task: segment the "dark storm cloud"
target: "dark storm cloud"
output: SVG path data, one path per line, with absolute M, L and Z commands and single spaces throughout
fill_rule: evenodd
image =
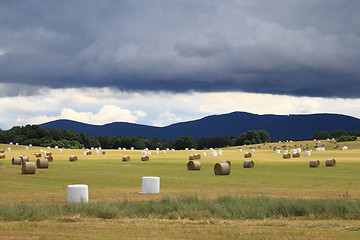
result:
M 210 92 L 217 91 L 238 91 L 305 96 L 360 98 L 360 24 L 360 1 L 317 0 L 235 1 L 166 1 L 106 1 L 102 0 L 80 1 L 29 1 L 1 1 L 0 9 L 0 83 L 16 83 L 23 86 L 45 86 L 51 88 L 82 87 L 102 87 L 107 86 L 125 90 L 155 90 L 179 92 L 192 91 Z M 0 96 L 15 94 L 2 91 Z M 30 92 L 19 89 L 19 94 Z

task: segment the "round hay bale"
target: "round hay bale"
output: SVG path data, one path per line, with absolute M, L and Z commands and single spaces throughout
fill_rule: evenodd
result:
M 291 154 L 289 153 L 284 153 L 283 155 L 283 159 L 287 159 L 291 158 Z
M 36 170 L 36 166 L 35 162 L 23 162 L 22 165 L 22 169 L 21 173 L 24 174 L 35 174 Z
M 23 163 L 24 162 L 29 162 L 29 157 L 25 155 L 24 155 L 20 156 L 20 157 Z
M 102 154 L 105 155 L 106 153 L 106 151 L 102 151 Z
M 74 162 L 74 161 L 78 161 L 78 160 L 77 156 L 70 156 L 69 159 L 69 161 Z
M 195 159 L 201 159 L 201 155 L 200 154 L 196 154 L 194 155 Z
M 149 161 L 149 156 L 142 156 L 141 159 L 141 161 Z
M 309 162 L 309 166 L 312 167 L 319 167 L 320 165 L 320 161 L 318 160 L 312 160 Z
M 5 151 L 6 150 L 2 149 L 1 148 L 0 153 L 5 153 Z
M 189 160 L 195 160 L 196 159 L 194 155 L 189 155 Z
M 130 157 L 128 156 L 123 156 L 122 161 L 124 162 L 126 162 L 130 161 Z
M 200 170 L 201 168 L 201 163 L 198 161 L 189 161 L 187 165 L 188 170 Z
M 87 151 L 86 154 L 87 155 L 91 155 L 93 153 L 91 151 Z
M 292 155 L 293 158 L 299 158 L 300 157 L 300 153 L 298 152 L 294 153 Z
M 225 163 L 229 164 L 230 168 L 231 166 L 231 162 L 229 161 L 222 161 L 219 163 Z
M 36 153 L 35 156 L 36 158 L 40 158 L 42 156 L 41 153 Z
M 22 163 L 22 159 L 19 157 L 16 157 L 12 158 L 12 164 L 15 165 L 21 165 Z
M 48 168 L 48 159 L 37 159 L 36 166 L 38 168 Z
M 47 156 L 52 156 L 52 153 L 51 152 L 47 152 L 46 155 Z
M 244 155 L 245 158 L 251 158 L 252 156 L 252 154 L 248 152 L 247 151 Z
M 243 164 L 243 167 L 246 168 L 254 168 L 254 162 L 251 160 L 245 160 Z
M 326 166 L 328 167 L 332 167 L 336 166 L 336 160 L 334 159 L 327 159 L 326 162 Z
M 221 163 L 216 163 L 214 167 L 214 171 L 215 175 L 229 175 L 230 173 L 230 165 L 228 163 L 224 163 L 225 162 Z
M 0 154 L 0 159 L 5 159 L 5 154 Z
M 49 162 L 53 162 L 53 157 L 51 156 L 45 156 L 45 159 L 49 160 L 47 161 Z

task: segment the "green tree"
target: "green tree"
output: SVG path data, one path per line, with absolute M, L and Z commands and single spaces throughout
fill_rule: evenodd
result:
M 182 136 L 175 140 L 174 144 L 174 148 L 178 150 L 188 148 L 197 148 L 197 141 L 193 138 L 189 136 Z

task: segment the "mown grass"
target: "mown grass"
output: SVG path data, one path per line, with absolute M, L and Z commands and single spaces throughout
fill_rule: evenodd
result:
M 168 197 L 158 200 L 140 201 L 105 202 L 70 204 L 50 204 L 46 205 L 30 204 L 0 204 L 0 219 L 4 221 L 20 221 L 24 220 L 35 221 L 51 220 L 63 217 L 70 217 L 76 215 L 86 217 L 107 219 L 128 218 L 149 218 L 182 219 L 198 220 L 211 218 L 228 220 L 251 219 L 268 219 L 291 218 L 322 219 L 335 219 L 360 220 L 360 201 L 353 201 L 330 199 L 315 199 L 285 198 L 274 198 L 264 197 L 244 198 L 228 196 L 219 197 L 215 199 L 201 199 L 195 195 L 190 197 L 179 198 L 173 199 Z

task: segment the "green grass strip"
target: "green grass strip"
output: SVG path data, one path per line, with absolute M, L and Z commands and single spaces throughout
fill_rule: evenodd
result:
M 25 203 L 21 204 L 0 204 L 0 220 L 5 221 L 20 221 L 24 220 L 35 221 L 50 220 L 77 215 L 84 217 L 93 217 L 106 219 L 123 218 L 121 217 L 134 218 L 154 218 L 177 219 L 190 219 L 192 220 L 214 218 L 225 219 L 257 219 L 298 218 L 337 219 L 360 220 L 360 200 L 352 201 L 332 199 L 312 199 L 280 198 L 259 197 L 249 198 L 242 198 L 229 196 L 221 197 L 214 199 L 200 199 L 196 196 L 173 199 L 166 197 L 160 200 L 140 201 L 106 202 L 70 204 L 55 204 L 45 205 L 29 204 Z

